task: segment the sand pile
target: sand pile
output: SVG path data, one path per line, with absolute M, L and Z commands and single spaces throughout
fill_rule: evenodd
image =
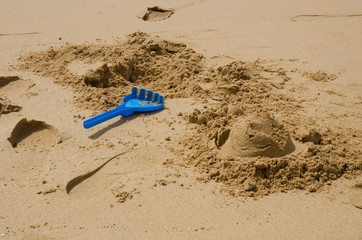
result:
M 104 111 L 121 104 L 121 97 L 128 93 L 132 86 L 139 86 L 160 92 L 167 98 L 177 98 L 192 97 L 197 101 L 204 104 L 204 108 L 199 108 L 190 114 L 178 114 L 195 133 L 193 137 L 182 142 L 173 150 L 180 157 L 166 163 L 184 166 L 194 166 L 201 174 L 201 181 L 215 180 L 224 183 L 230 193 L 240 195 L 262 195 L 295 188 L 315 191 L 331 181 L 345 175 L 358 173 L 362 168 L 358 138 L 350 137 L 356 133 L 345 129 L 328 129 L 318 124 L 311 118 L 297 113 L 302 107 L 301 103 L 291 97 L 281 93 L 290 79 L 284 69 L 264 66 L 259 60 L 251 63 L 236 61 L 224 66 L 209 66 L 207 60 L 200 54 L 189 48 L 184 44 L 167 41 L 141 33 L 135 33 L 128 36 L 125 41 L 119 41 L 110 45 L 75 45 L 67 44 L 59 48 L 54 48 L 41 52 L 33 52 L 21 57 L 19 68 L 29 70 L 55 79 L 56 83 L 72 87 L 78 96 L 75 101 L 78 106 L 90 109 Z M 98 66 L 88 70 L 83 74 L 75 74 L 70 67 L 76 61 L 88 66 Z M 295 152 L 292 139 L 297 143 Z M 278 118 L 270 117 L 277 114 Z
M 187 48 L 185 44 L 167 41 L 138 32 L 128 36 L 126 41 L 120 41 L 110 45 L 75 45 L 67 44 L 57 49 L 53 48 L 42 52 L 33 52 L 19 58 L 20 62 L 18 68 L 35 72 L 48 77 L 53 77 L 56 83 L 71 87 L 80 94 L 76 100 L 78 105 L 89 109 L 105 111 L 120 104 L 122 96 L 127 93 L 131 87 L 141 85 L 147 89 L 156 89 L 163 92 L 166 97 L 172 98 L 185 97 L 210 98 L 223 103 L 236 103 L 241 101 L 246 104 L 258 104 L 266 106 L 269 110 L 284 109 L 268 99 L 278 99 L 288 101 L 284 96 L 276 94 L 272 95 L 268 93 L 276 86 L 279 87 L 283 86 L 283 82 L 271 85 L 259 74 L 265 70 L 258 62 L 250 63 L 235 61 L 225 66 L 209 67 L 204 57 L 200 54 L 191 49 Z M 84 74 L 76 74 L 71 69 L 74 62 L 81 63 L 85 66 L 99 66 L 90 69 Z M 286 82 L 289 78 L 279 69 L 268 69 L 268 71 L 281 76 Z M 287 108 L 294 108 L 292 104 L 288 104 Z M 261 104 L 268 100 L 271 104 Z
M 40 52 L 34 52 L 20 58 L 21 65 L 19 67 L 22 69 L 33 71 L 45 76 L 50 76 L 54 78 L 57 83 L 67 86 L 71 86 L 80 94 L 77 100 L 80 106 L 91 109 L 104 111 L 119 105 L 124 94 L 128 92 L 131 86 L 141 85 L 148 89 L 153 89 L 162 90 L 167 97 L 186 97 L 191 95 L 197 87 L 195 83 L 200 79 L 194 78 L 201 72 L 205 66 L 203 63 L 203 56 L 197 53 L 191 49 L 187 49 L 185 44 L 175 43 L 152 37 L 144 33 L 135 33 L 128 36 L 126 42 L 120 42 L 110 45 L 73 45 L 67 44 L 58 49 L 52 48 L 46 51 Z M 86 64 L 102 63 L 101 66 L 95 69 L 90 69 L 85 75 L 78 75 L 69 70 L 69 66 L 76 61 Z
M 197 130 L 198 134 L 188 139 L 183 143 L 186 147 L 184 162 L 197 168 L 204 175 L 199 180 L 206 181 L 214 180 L 225 184 L 225 190 L 233 195 L 248 196 L 258 196 L 276 192 L 294 189 L 305 189 L 311 192 L 315 192 L 331 181 L 343 176 L 348 178 L 352 175 L 359 174 L 362 167 L 361 152 L 358 146 L 358 139 L 351 139 L 350 136 L 356 136 L 351 130 L 344 133 L 325 128 L 322 133 L 313 128 L 308 131 L 294 131 L 294 140 L 298 144 L 294 147 L 286 127 L 266 113 L 245 115 L 238 107 L 237 114 L 227 109 L 235 109 L 235 105 L 226 109 L 221 113 L 215 112 L 214 117 L 208 118 L 214 110 L 197 110 L 188 116 L 188 120 Z M 208 121 L 206 128 L 204 120 L 199 121 L 206 118 Z M 305 122 L 315 127 L 305 118 Z M 299 129 L 297 126 L 292 129 Z M 320 125 L 318 129 L 323 129 Z

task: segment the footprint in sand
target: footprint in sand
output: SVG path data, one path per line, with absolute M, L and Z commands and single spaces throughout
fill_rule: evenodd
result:
M 143 20 L 146 21 L 159 21 L 168 19 L 174 12 L 174 10 L 172 9 L 164 9 L 160 8 L 157 6 L 153 7 L 148 7 L 146 12 L 142 17 Z
M 57 129 L 52 126 L 41 121 L 33 120 L 28 121 L 25 117 L 24 119 L 20 120 L 14 128 L 8 140 L 11 143 L 12 147 L 18 150 L 22 150 L 43 151 L 49 149 L 59 142 L 60 138 Z
M 158 149 L 156 152 L 154 149 L 138 149 L 132 151 L 132 155 L 127 154 L 131 152 L 123 152 L 112 157 L 95 169 L 82 175 L 77 176 L 68 182 L 66 186 L 66 191 L 68 195 L 75 199 L 88 199 L 100 196 L 107 191 L 111 189 L 112 185 L 123 177 L 131 173 L 138 172 L 151 168 L 156 164 L 165 161 L 165 156 L 169 158 L 170 154 L 167 150 Z
M 198 0 L 194 1 L 191 1 L 186 3 L 179 6 L 174 9 L 164 9 L 157 6 L 152 7 L 148 7 L 146 13 L 143 15 L 138 17 L 145 21 L 158 21 L 165 20 L 171 17 L 171 15 L 175 13 L 176 10 L 179 10 L 185 8 L 191 7 L 195 5 L 209 0 Z
M 350 198 L 350 203 L 354 206 L 360 209 L 362 209 L 362 183 L 359 183 L 355 185 L 350 189 L 350 195 L 349 200 Z
M 66 188 L 67 194 L 75 198 L 80 199 L 88 199 L 92 197 L 98 196 L 109 183 L 111 183 L 114 177 L 111 175 L 104 174 L 100 174 L 93 176 L 109 163 L 113 160 L 126 153 L 127 152 L 123 152 L 112 157 L 105 162 L 94 170 L 82 175 L 76 177 L 67 183 Z
M 12 82 L 16 81 L 20 79 L 18 76 L 0 76 L 0 88 L 1 88 L 7 85 Z
M 10 98 L 12 97 L 17 98 L 21 93 L 34 86 L 35 85 L 31 80 L 27 79 L 23 79 L 18 76 L 0 76 L 0 95 L 5 95 Z

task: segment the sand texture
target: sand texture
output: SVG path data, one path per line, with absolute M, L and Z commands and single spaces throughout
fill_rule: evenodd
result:
M 279 0 L 269 2 L 257 1 L 220 1 L 216 0 L 182 1 L 72 1 L 19 0 L 0 3 L 0 51 L 0 235 L 4 239 L 362 239 L 362 205 L 361 175 L 362 167 L 362 68 L 360 27 L 362 22 L 362 4 L 358 1 L 312 1 L 294 2 Z M 83 121 L 121 105 L 124 96 L 130 93 L 133 86 L 159 93 L 165 97 L 165 108 L 154 112 L 133 114 L 126 117 L 119 116 L 88 129 L 83 128 Z

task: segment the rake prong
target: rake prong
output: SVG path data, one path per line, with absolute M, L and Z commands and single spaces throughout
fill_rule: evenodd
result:
M 139 92 L 139 94 L 138 99 L 143 100 L 145 99 L 146 94 L 146 90 L 147 89 L 141 88 Z
M 153 97 L 154 92 L 150 90 L 148 90 L 147 94 L 146 101 L 151 101 Z
M 153 103 L 158 101 L 158 98 L 160 94 L 159 93 L 155 93 L 154 96 L 154 97 L 152 101 L 152 103 Z
M 164 96 L 160 95 L 158 99 L 157 105 L 158 104 L 162 104 L 164 100 Z
M 136 87 L 132 87 L 132 94 L 134 95 L 138 95 L 138 88 Z

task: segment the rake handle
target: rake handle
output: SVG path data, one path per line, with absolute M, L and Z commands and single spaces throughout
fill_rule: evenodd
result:
M 116 117 L 122 115 L 123 112 L 126 111 L 125 108 L 119 107 L 116 108 L 101 114 L 89 119 L 84 121 L 83 123 L 83 127 L 87 129 L 97 125 L 111 119 Z

